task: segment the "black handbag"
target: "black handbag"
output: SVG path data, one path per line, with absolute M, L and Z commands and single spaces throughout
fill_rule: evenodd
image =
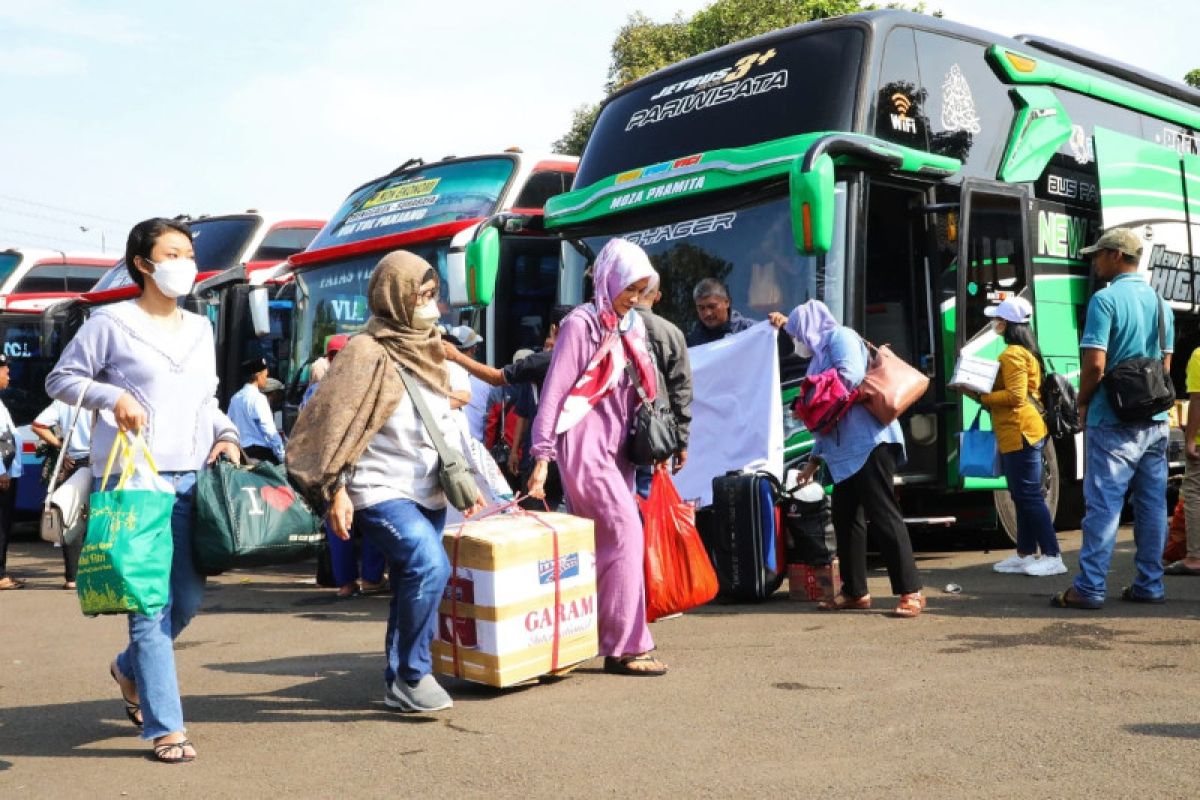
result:
M 1166 340 L 1163 301 L 1159 299 L 1157 319 L 1160 350 L 1159 357 L 1137 357 L 1124 360 L 1112 367 L 1103 378 L 1111 407 L 1118 418 L 1126 422 L 1148 422 L 1154 415 L 1169 410 L 1175 402 L 1175 390 L 1162 358 L 1166 348 Z
M 0 458 L 3 462 L 4 469 L 8 470 L 11 466 L 16 456 L 16 441 L 12 432 L 6 429 L 0 436 Z
M 627 361 L 626 370 L 640 398 L 627 446 L 627 456 L 632 463 L 638 466 L 650 466 L 668 459 L 679 450 L 679 442 L 675 419 L 667 403 L 649 400 L 636 369 Z

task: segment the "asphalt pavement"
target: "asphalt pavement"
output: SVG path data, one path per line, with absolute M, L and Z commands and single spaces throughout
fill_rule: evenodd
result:
M 447 679 L 455 708 L 428 717 L 396 714 L 383 706 L 382 655 L 387 597 L 340 599 L 312 584 L 311 564 L 228 574 L 212 580 L 204 609 L 176 646 L 188 730 L 200 754 L 194 764 L 156 765 L 125 716 L 107 665 L 126 637 L 121 618 L 84 619 L 73 594 L 62 590 L 59 552 L 38 541 L 19 541 L 10 547 L 10 570 L 29 581 L 27 590 L 0 592 L 0 798 L 312 797 L 317 798 L 835 797 L 1192 798 L 1200 791 L 1200 578 L 1168 577 L 1168 603 L 1152 607 L 1121 602 L 1116 595 L 1132 576 L 1132 546 L 1126 531 L 1119 543 L 1106 607 L 1099 611 L 1055 610 L 1047 602 L 1071 577 L 1034 578 L 994 574 L 989 565 L 1007 554 L 948 537 L 926 541 L 918 555 L 930 606 L 918 620 L 895 620 L 883 565 L 872 560 L 871 590 L 878 604 L 869 612 L 822 613 L 781 593 L 763 606 L 712 605 L 652 626 L 660 657 L 672 666 L 665 678 L 612 677 L 590 661 L 569 676 L 506 692 Z M 1080 535 L 1063 534 L 1068 564 L 1074 568 Z

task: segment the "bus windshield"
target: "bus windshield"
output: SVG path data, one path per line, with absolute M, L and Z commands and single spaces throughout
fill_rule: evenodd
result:
M 220 271 L 237 265 L 239 256 L 253 237 L 262 220 L 254 216 L 201 219 L 186 222 L 193 235 L 193 244 L 198 271 L 202 273 Z M 110 270 L 92 287 L 92 291 L 103 291 L 133 285 L 123 258 L 115 267 Z
M 323 354 L 327 338 L 337 333 L 353 334 L 363 330 L 369 316 L 367 305 L 367 287 L 372 272 L 384 253 L 377 252 L 302 269 L 296 272 L 297 294 L 291 361 L 293 368 L 303 368 L 307 363 Z M 457 316 L 446 303 L 447 288 L 446 284 L 448 241 L 443 241 L 406 246 L 405 249 L 425 259 L 438 271 L 440 278 L 441 305 L 444 323 L 457 324 Z
M 798 134 L 827 130 L 851 130 L 863 50 L 864 34 L 858 28 L 833 28 L 708 59 L 619 96 L 603 108 L 579 166 L 575 188 L 584 188 L 601 179 L 637 167 L 716 149 L 750 145 Z
M 0 283 L 7 279 L 21 262 L 23 256 L 19 253 L 15 253 L 10 252 L 6 253 L 0 253 Z
M 619 235 L 642 246 L 660 274 L 662 297 L 654 310 L 687 332 L 697 321 L 691 291 L 704 278 L 718 278 L 728 287 L 732 308 L 748 318 L 762 320 L 771 310 L 787 313 L 796 305 L 812 298 L 824 301 L 838 318 L 842 318 L 844 289 L 844 239 L 846 195 L 845 184 L 836 185 L 834 248 L 824 257 L 800 256 L 793 242 L 787 196 L 779 196 L 700 217 L 679 219 L 675 222 L 648 227 L 638 226 L 573 242 L 564 242 L 562 303 L 578 304 L 591 295 L 584 278 L 592 254 L 598 253 L 609 239 Z
M 10 386 L 0 394 L 0 399 L 8 409 L 15 424 L 19 426 L 29 424 L 49 403 L 44 387 L 46 377 L 57 361 L 43 353 L 41 345 L 41 315 L 0 314 L 0 336 L 3 342 L 3 352 L 7 356 L 10 367 Z
M 311 250 L 404 232 L 432 225 L 492 215 L 515 170 L 515 160 L 507 157 L 492 157 L 428 165 L 407 170 L 401 174 L 377 180 L 355 191 L 344 203 L 310 245 Z

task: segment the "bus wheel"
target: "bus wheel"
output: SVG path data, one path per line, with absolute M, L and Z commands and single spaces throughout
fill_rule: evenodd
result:
M 1048 441 L 1042 450 L 1043 462 L 1043 470 L 1042 491 L 1052 519 L 1055 514 L 1058 506 L 1060 479 L 1057 455 L 1052 442 Z M 1016 510 L 1010 494 L 1007 490 L 998 490 L 993 493 L 997 515 L 1001 528 L 1011 541 L 1015 544 L 1017 540 L 1017 523 Z

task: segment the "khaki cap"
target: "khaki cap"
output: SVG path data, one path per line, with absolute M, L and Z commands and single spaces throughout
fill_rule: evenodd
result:
M 1142 251 L 1142 243 L 1139 237 L 1132 231 L 1126 228 L 1113 228 L 1102 234 L 1095 244 L 1080 249 L 1080 255 L 1090 255 L 1103 250 L 1114 250 L 1130 256 L 1140 258 Z

